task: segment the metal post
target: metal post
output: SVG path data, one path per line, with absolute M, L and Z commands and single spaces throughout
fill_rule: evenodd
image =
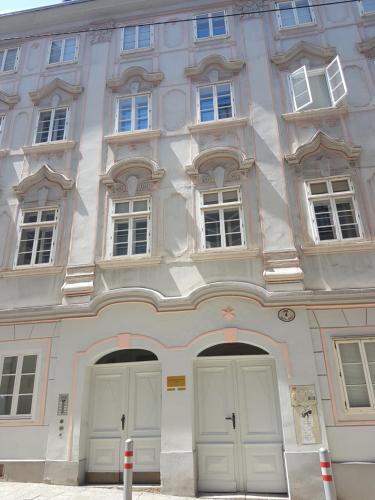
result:
M 123 473 L 124 489 L 123 500 L 132 500 L 132 493 L 133 471 L 133 454 L 134 456 L 133 447 L 133 440 L 128 438 L 125 442 L 124 457 L 124 469 Z
M 335 486 L 333 479 L 332 471 L 331 467 L 331 463 L 328 450 L 325 448 L 321 448 L 319 451 L 321 472 L 323 481 L 325 496 L 326 500 L 337 500 Z

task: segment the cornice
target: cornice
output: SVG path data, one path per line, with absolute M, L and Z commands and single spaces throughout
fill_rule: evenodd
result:
M 301 41 L 291 47 L 288 51 L 275 54 L 271 59 L 273 63 L 281 69 L 286 69 L 291 61 L 306 56 L 312 56 L 320 58 L 324 61 L 328 62 L 336 56 L 337 52 L 335 47 L 322 47 L 305 41 Z
M 119 174 L 125 171 L 130 168 L 138 167 L 147 169 L 151 175 L 151 180 L 156 181 L 161 179 L 165 174 L 165 170 L 159 167 L 159 166 L 155 161 L 145 157 L 134 157 L 132 158 L 120 160 L 111 166 L 107 173 L 101 176 L 102 183 L 108 186 L 113 185 L 115 181 Z
M 7 278 L 25 276 L 37 276 L 52 275 L 56 275 L 62 273 L 64 269 L 63 267 L 45 265 L 43 266 L 33 266 L 17 268 L 11 269 L 13 270 L 0 271 L 0 278 Z
M 336 117 L 342 116 L 348 113 L 347 105 L 342 105 L 337 107 L 327 107 L 315 109 L 306 110 L 302 110 L 297 112 L 285 113 L 281 115 L 284 120 L 288 122 L 293 122 L 308 121 L 316 119 L 328 118 L 329 119 Z
M 320 150 L 327 150 L 342 156 L 348 161 L 358 161 L 362 149 L 361 146 L 354 145 L 341 139 L 331 137 L 319 130 L 310 141 L 298 147 L 294 153 L 285 156 L 285 159 L 288 164 L 293 166 L 300 165 L 309 157 Z
M 199 132 L 208 132 L 215 131 L 228 128 L 237 127 L 243 127 L 247 125 L 249 121 L 248 118 L 226 118 L 224 119 L 199 123 L 188 126 L 188 130 L 192 133 Z
M 109 144 L 114 145 L 128 143 L 145 141 L 161 137 L 161 130 L 140 130 L 142 131 L 127 132 L 123 133 L 119 133 L 108 135 L 104 137 L 104 141 Z
M 375 56 L 375 36 L 373 37 L 368 39 L 364 41 L 357 44 L 358 51 L 366 56 L 370 58 Z
M 79 95 L 83 92 L 83 87 L 79 85 L 72 85 L 59 78 L 56 78 L 38 90 L 37 91 L 29 92 L 30 97 L 32 101 L 37 106 L 41 100 L 49 95 L 56 90 L 60 89 L 69 94 L 74 98 L 72 99 L 77 99 Z
M 195 176 L 199 175 L 200 168 L 208 161 L 215 159 L 227 159 L 227 158 L 235 160 L 239 166 L 239 170 L 243 172 L 247 172 L 253 166 L 255 162 L 253 158 L 246 157 L 245 153 L 237 148 L 227 147 L 216 147 L 214 148 L 210 148 L 198 154 L 194 159 L 191 165 L 186 166 L 185 169 L 188 175 Z
M 145 256 L 141 257 L 115 257 L 111 259 L 101 260 L 96 261 L 96 265 L 101 269 L 111 269 L 134 268 L 138 268 L 158 265 L 162 262 L 162 258 L 159 256 L 155 257 L 149 256 Z
M 304 255 L 308 256 L 329 254 L 344 253 L 363 251 L 375 251 L 375 241 L 361 241 L 348 241 L 333 242 L 327 243 L 308 246 L 308 245 L 300 247 Z
M 218 55 L 210 55 L 203 59 L 199 64 L 185 68 L 185 75 L 190 78 L 194 78 L 199 76 L 203 74 L 211 67 L 218 67 L 233 74 L 239 73 L 245 65 L 244 61 L 239 59 L 231 60 L 226 59 L 224 56 Z
M 4 148 L 0 148 L 0 158 L 4 158 L 5 157 L 9 154 L 9 150 Z
M 154 84 L 154 86 L 160 84 L 164 77 L 164 74 L 161 72 L 148 72 L 143 68 L 139 66 L 134 66 L 123 71 L 119 77 L 114 78 L 107 81 L 107 87 L 113 91 L 117 91 L 128 82 L 131 78 L 136 77 L 140 77 L 143 81 Z
M 70 150 L 74 148 L 76 143 L 73 141 L 66 141 L 58 141 L 47 143 L 41 143 L 23 146 L 22 151 L 23 149 L 24 154 L 35 154 L 56 153 Z
M 65 192 L 72 189 L 74 185 L 74 181 L 68 178 L 64 175 L 53 170 L 45 163 L 37 172 L 25 178 L 17 185 L 13 187 L 14 192 L 18 197 L 22 198 L 29 189 L 34 185 L 40 182 L 45 179 L 49 180 L 50 182 L 58 184 Z
M 199 262 L 218 260 L 229 260 L 238 259 L 243 260 L 260 256 L 260 251 L 259 247 L 254 249 L 247 249 L 222 251 L 204 251 L 195 253 L 191 255 L 192 261 Z
M 7 105 L 11 110 L 19 101 L 19 96 L 17 95 L 10 95 L 2 91 L 0 91 L 0 101 Z

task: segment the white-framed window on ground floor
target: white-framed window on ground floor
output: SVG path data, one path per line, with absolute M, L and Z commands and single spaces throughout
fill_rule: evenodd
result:
M 38 359 L 37 354 L 22 354 L 12 355 L 4 355 L 0 356 L 0 372 L 1 376 L 0 383 L 0 418 L 13 417 L 32 417 L 35 394 L 36 378 Z
M 375 338 L 362 338 L 364 339 L 336 340 L 335 345 L 338 357 L 340 374 L 345 400 L 345 405 L 348 410 L 364 411 L 375 410 Z
M 237 247 L 243 247 L 245 244 L 245 234 L 243 222 L 242 205 L 241 193 L 239 188 L 229 188 L 220 190 L 201 192 L 201 227 L 203 248 L 207 250 L 212 249 Z

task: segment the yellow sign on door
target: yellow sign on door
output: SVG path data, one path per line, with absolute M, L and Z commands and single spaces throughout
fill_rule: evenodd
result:
M 168 376 L 167 379 L 167 391 L 172 391 L 177 390 L 181 391 L 182 390 L 186 390 L 186 376 L 182 375 L 178 375 L 180 376 Z

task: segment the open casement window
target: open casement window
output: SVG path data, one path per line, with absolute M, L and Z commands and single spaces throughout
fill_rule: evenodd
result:
M 111 255 L 115 257 L 124 256 L 146 255 L 150 254 L 151 240 L 151 202 L 150 198 L 135 198 L 113 202 L 112 215 Z
M 35 397 L 35 383 L 37 368 L 38 357 L 34 354 L 28 354 L 26 355 L 10 355 L 0 356 L 0 418 L 13 417 L 30 417 L 33 412 L 33 405 Z
M 195 40 L 209 39 L 212 38 L 226 35 L 228 32 L 227 20 L 226 16 L 225 11 L 219 11 L 215 12 L 202 14 L 195 16 L 194 21 Z
M 237 247 L 244 246 L 245 242 L 242 209 L 242 202 L 239 189 L 230 188 L 225 190 L 212 191 L 201 193 L 201 200 L 202 240 L 204 249 L 211 249 Z
M 347 94 L 347 88 L 339 57 L 338 55 L 333 61 L 324 68 L 308 70 L 303 66 L 289 75 L 289 79 L 294 111 L 300 111 L 304 109 L 316 109 L 328 107 L 335 107 Z
M 0 114 L 0 145 L 1 147 L 3 135 L 4 133 L 5 115 L 6 114 Z
M 20 48 L 16 48 L 0 49 L 0 73 L 8 72 L 12 72 L 16 71 L 18 65 Z
M 36 209 L 24 210 L 21 215 L 21 219 L 19 231 L 19 237 L 16 266 L 49 265 L 53 263 L 57 229 L 58 215 L 58 208 L 45 208 L 43 209 Z
M 335 345 L 338 356 L 340 373 L 340 377 L 342 381 L 345 398 L 345 405 L 347 409 L 364 410 L 375 410 L 375 340 L 371 339 L 362 339 L 360 340 L 350 340 L 336 341 Z
M 66 106 L 65 107 L 57 108 L 42 110 L 39 113 L 37 126 L 34 144 L 66 140 L 69 117 L 69 110 Z
M 276 3 L 278 23 L 280 28 L 289 28 L 297 26 L 301 26 L 306 24 L 310 24 L 315 22 L 313 11 L 310 6 L 309 0 L 290 0 Z
M 78 57 L 79 43 L 77 37 L 71 37 L 51 41 L 48 64 L 59 64 L 64 63 L 73 62 L 77 61 Z
M 361 15 L 369 14 L 371 13 L 375 13 L 375 0 L 361 0 L 359 3 L 359 4 Z
M 145 49 L 153 47 L 153 26 L 149 25 L 141 25 L 137 26 L 131 26 L 122 28 L 121 45 L 121 51 L 123 52 L 141 49 Z
M 313 181 L 307 183 L 307 194 L 309 202 L 316 242 L 358 239 L 362 236 L 359 213 L 354 196 L 354 189 L 349 178 L 335 178 Z
M 116 131 L 120 133 L 137 131 L 138 130 L 146 130 L 151 128 L 151 94 L 140 94 L 138 95 L 129 96 L 118 99 L 117 110 Z
M 203 122 L 232 118 L 235 115 L 234 110 L 234 101 L 231 82 L 224 82 L 206 86 L 198 87 L 197 91 L 198 109 L 198 121 Z

